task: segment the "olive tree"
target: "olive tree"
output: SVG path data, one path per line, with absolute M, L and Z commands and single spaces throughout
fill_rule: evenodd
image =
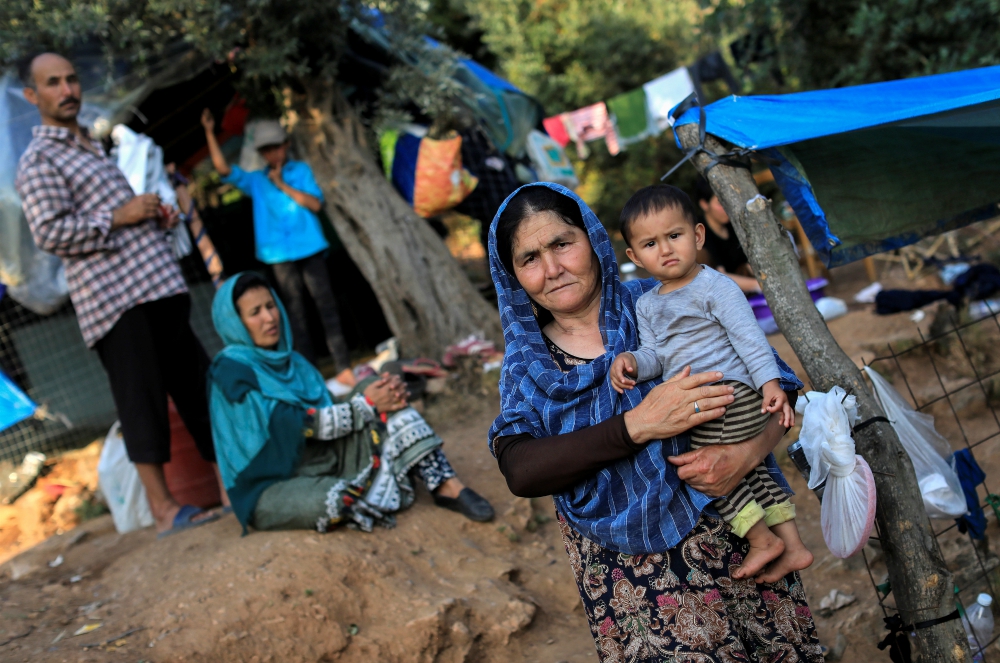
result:
M 378 3 L 379 14 L 356 0 L 333 3 L 289 0 L 9 0 L 0 5 L 0 58 L 9 63 L 35 49 L 52 48 L 72 52 L 73 47 L 97 43 L 110 62 L 127 62 L 137 73 L 154 67 L 168 55 L 183 50 L 193 59 L 228 63 L 234 73 L 235 86 L 257 115 L 281 114 L 287 119 L 298 155 L 310 164 L 327 201 L 327 212 L 347 250 L 374 290 L 390 327 L 408 354 L 439 356 L 447 344 L 477 330 L 496 340 L 500 338 L 498 314 L 480 295 L 431 227 L 410 208 L 386 179 L 375 159 L 359 110 L 350 103 L 338 80 L 352 22 L 386 22 L 378 28 L 395 54 L 397 74 L 386 76 L 387 83 L 400 79 L 422 82 L 427 99 L 413 101 L 433 106 L 435 99 L 448 98 L 448 49 L 439 49 L 433 58 L 412 58 L 416 50 L 429 48 L 419 36 L 424 27 L 419 3 L 406 1 Z

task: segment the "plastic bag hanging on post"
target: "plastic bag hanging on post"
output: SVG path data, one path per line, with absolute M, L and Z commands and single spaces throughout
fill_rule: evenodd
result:
M 912 462 L 927 513 L 932 518 L 951 519 L 966 515 L 967 507 L 961 483 L 956 473 L 946 460 L 952 453 L 951 444 L 934 429 L 933 416 L 915 411 L 885 379 L 869 366 L 863 368 L 873 385 L 875 394 L 900 441 Z
M 839 387 L 835 387 L 828 393 L 810 392 L 796 403 L 796 410 L 803 415 L 800 442 L 811 467 L 808 485 L 813 490 L 825 481 L 821 511 L 821 524 L 825 542 L 834 556 L 844 558 L 852 556 L 864 547 L 870 535 L 874 522 L 876 507 L 876 493 L 873 475 L 866 461 L 855 453 L 855 445 L 851 435 L 851 427 L 858 419 L 856 399 Z

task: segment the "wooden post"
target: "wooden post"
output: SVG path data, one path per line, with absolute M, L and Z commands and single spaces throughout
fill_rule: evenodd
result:
M 862 377 L 860 370 L 838 345 L 809 296 L 793 248 L 774 217 L 769 204 L 761 197 L 749 170 L 722 165 L 703 171 L 710 159 L 701 152 L 691 160 L 706 177 L 725 208 L 758 279 L 775 318 L 816 389 L 826 391 L 837 385 L 852 391 L 857 398 L 861 421 L 884 415 Z M 873 470 L 878 496 L 877 519 L 895 604 L 906 625 L 950 615 L 955 609 L 952 576 L 946 566 L 925 509 L 911 462 L 889 423 L 874 423 L 855 433 L 856 448 Z M 922 662 L 971 661 L 966 638 L 960 621 L 954 620 L 915 632 Z M 698 144 L 698 126 L 690 123 L 676 129 L 683 147 L 689 150 Z M 719 154 L 727 150 L 714 136 L 708 136 L 704 147 Z

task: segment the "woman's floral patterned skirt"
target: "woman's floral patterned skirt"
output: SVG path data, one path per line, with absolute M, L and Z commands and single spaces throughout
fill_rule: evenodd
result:
M 731 568 L 740 565 L 749 547 L 745 539 L 736 537 L 722 520 L 704 517 L 679 545 L 667 552 L 645 555 L 629 555 L 606 549 L 576 533 L 560 515 L 559 521 L 565 545 L 602 663 L 630 663 L 637 661 L 689 663 L 822 663 L 823 659 L 811 614 L 799 576 L 796 572 L 775 583 L 757 585 L 753 579 L 733 580 L 730 575 Z

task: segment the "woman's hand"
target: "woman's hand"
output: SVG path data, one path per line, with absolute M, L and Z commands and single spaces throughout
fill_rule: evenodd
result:
M 638 406 L 625 414 L 626 427 L 633 442 L 643 444 L 656 439 L 668 438 L 684 432 L 695 426 L 722 416 L 725 412 L 725 406 L 733 402 L 733 387 L 724 385 L 709 385 L 724 378 L 722 372 L 712 372 L 690 375 L 690 367 L 686 367 L 678 375 L 652 389 Z
M 786 430 L 781 424 L 781 413 L 772 414 L 766 427 L 761 433 L 747 441 L 735 444 L 717 445 L 706 446 L 668 459 L 672 464 L 678 466 L 677 473 L 680 479 L 696 490 L 712 497 L 719 497 L 730 494 L 736 487 L 741 479 L 761 463 L 780 441 Z
M 364 395 L 380 413 L 389 413 L 397 411 L 407 406 L 407 391 L 402 379 L 397 376 L 384 373 L 380 378 L 368 386 L 364 391 Z

